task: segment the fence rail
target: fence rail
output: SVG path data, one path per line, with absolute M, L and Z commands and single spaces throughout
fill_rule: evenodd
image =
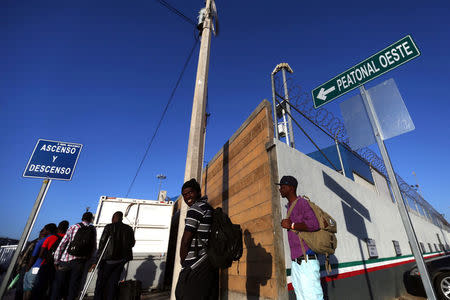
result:
M 15 250 L 16 250 L 17 246 L 18 245 L 6 245 L 0 247 L 0 268 L 1 272 L 2 272 L 7 269 L 9 265 Z

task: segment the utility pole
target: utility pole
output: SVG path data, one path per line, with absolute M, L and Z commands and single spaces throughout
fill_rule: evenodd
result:
M 201 181 L 201 175 L 203 163 L 204 149 L 204 133 L 206 114 L 207 86 L 212 28 L 213 24 L 212 19 L 215 13 L 213 9 L 215 7 L 214 0 L 206 0 L 206 6 L 204 12 L 204 16 L 203 25 L 201 29 L 201 40 L 198 64 L 192 111 L 187 154 L 184 181 L 194 178 L 199 182 Z M 180 199 L 181 203 L 177 241 L 173 274 L 171 294 L 170 299 L 175 299 L 175 290 L 181 268 L 179 253 L 181 240 L 184 231 L 185 223 L 185 218 L 187 210 L 187 205 Z

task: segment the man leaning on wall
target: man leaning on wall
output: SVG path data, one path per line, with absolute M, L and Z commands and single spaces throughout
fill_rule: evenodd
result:
M 177 300 L 214 300 L 218 299 L 218 282 L 219 278 L 218 269 L 214 268 L 210 262 L 206 252 L 209 242 L 209 237 L 213 220 L 213 209 L 208 203 L 208 196 L 201 197 L 201 191 L 200 186 L 194 178 L 182 184 L 182 195 L 185 202 L 189 208 L 186 215 L 184 232 L 182 237 L 179 255 L 182 267 L 178 280 L 175 293 Z

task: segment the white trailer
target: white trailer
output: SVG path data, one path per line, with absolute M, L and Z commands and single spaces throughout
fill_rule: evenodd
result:
M 173 208 L 173 201 L 168 201 L 146 200 L 101 196 L 99 202 L 95 216 L 94 224 L 97 230 L 97 246 L 105 226 L 111 222 L 112 216 L 116 211 L 120 211 L 124 213 L 123 223 L 130 225 L 133 229 L 135 234 L 136 243 L 133 249 L 133 260 L 126 264 L 121 280 L 141 280 L 143 290 L 161 289 L 164 282 L 164 278 Z M 89 286 L 88 293 L 91 294 L 95 291 L 95 277 Z

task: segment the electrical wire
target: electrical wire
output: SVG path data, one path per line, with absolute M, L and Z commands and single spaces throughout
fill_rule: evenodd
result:
M 155 0 L 163 6 L 169 9 L 170 11 L 184 19 L 187 22 L 194 26 L 197 26 L 197 23 L 193 20 L 174 7 L 164 0 Z
M 186 69 L 192 57 L 193 53 L 196 48 L 198 43 L 198 39 L 195 39 L 194 44 L 185 62 L 181 72 L 168 100 L 160 118 L 160 119 L 147 147 L 144 155 L 138 167 L 135 175 L 130 185 L 126 194 L 127 198 L 133 186 L 142 166 L 148 154 L 150 148 L 154 140 L 163 120 L 165 116 L 169 106 L 171 102 L 180 83 Z
M 320 148 L 314 141 L 306 132 L 297 121 L 293 118 L 291 114 L 286 111 L 285 112 L 286 114 L 291 117 L 292 120 L 300 129 L 311 142 L 318 150 L 331 165 L 336 171 L 340 171 L 339 170 L 328 158 L 325 154 Z M 277 99 L 275 97 L 276 102 L 281 106 L 281 102 Z M 289 106 L 292 107 L 294 106 Z

